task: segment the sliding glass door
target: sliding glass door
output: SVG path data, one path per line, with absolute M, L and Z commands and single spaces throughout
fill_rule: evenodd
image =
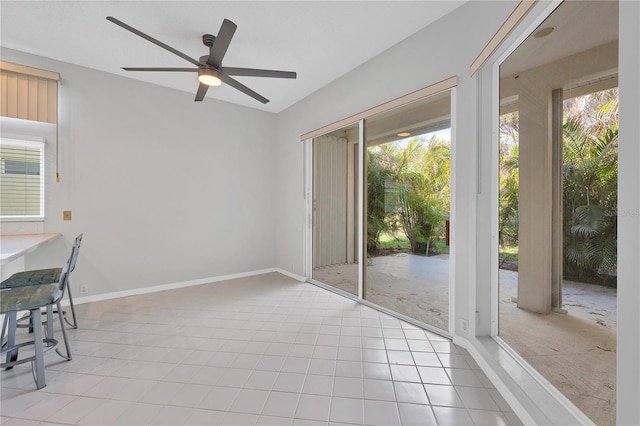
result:
M 309 204 L 311 223 L 310 265 L 312 281 L 324 284 L 444 332 L 449 333 L 450 249 L 451 90 L 445 91 L 375 114 L 346 127 L 313 138 L 310 145 L 311 178 Z
M 445 331 L 449 330 L 449 262 L 450 164 L 451 141 L 450 134 L 450 93 L 446 92 L 372 117 L 364 122 L 365 141 L 367 232 L 366 253 L 367 259 L 364 277 L 363 299 Z

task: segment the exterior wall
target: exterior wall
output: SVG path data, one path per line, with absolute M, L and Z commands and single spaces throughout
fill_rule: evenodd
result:
M 44 133 L 47 140 L 47 179 L 46 218 L 44 222 L 2 223 L 2 232 L 63 232 L 62 238 L 27 256 L 25 263 L 26 268 L 48 267 L 64 263 L 76 234 L 84 233 L 83 246 L 74 279 L 74 286 L 85 285 L 89 293 L 75 296 L 89 296 L 271 268 L 275 265 L 275 157 L 273 146 L 276 115 L 209 99 L 201 103 L 193 103 L 193 94 L 169 89 L 77 66 L 2 48 L 2 58 L 9 61 L 60 72 L 62 77 L 60 89 L 60 183 L 55 183 L 55 126 L 3 120 L 1 132 L 10 134 Z M 74 220 L 62 221 L 62 210 L 72 210 Z

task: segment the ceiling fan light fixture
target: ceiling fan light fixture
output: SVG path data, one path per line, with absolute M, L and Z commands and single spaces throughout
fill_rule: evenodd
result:
M 202 83 L 209 86 L 220 86 L 222 83 L 221 79 L 217 76 L 213 70 L 207 69 L 200 69 L 198 72 L 198 80 Z
M 400 137 L 407 137 L 411 135 L 411 133 L 406 131 L 404 132 L 397 133 L 397 136 Z

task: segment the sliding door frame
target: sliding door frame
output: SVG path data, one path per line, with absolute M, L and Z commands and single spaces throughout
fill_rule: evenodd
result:
M 365 253 L 363 235 L 366 235 L 366 224 L 363 217 L 364 197 L 363 191 L 364 179 L 363 171 L 364 163 L 364 152 L 362 148 L 364 144 L 364 119 L 353 122 L 349 122 L 340 127 L 326 132 L 330 132 L 358 124 L 358 141 L 356 154 L 358 167 L 357 184 L 359 189 L 355 207 L 358 226 L 357 233 L 359 237 L 357 242 L 358 264 L 358 294 L 356 295 L 314 279 L 313 274 L 313 231 L 314 217 L 313 202 L 314 198 L 313 187 L 314 170 L 313 165 L 313 139 L 326 133 L 318 134 L 303 141 L 304 147 L 304 194 L 305 206 L 304 253 L 304 271 L 308 282 L 322 287 L 351 299 L 361 302 L 363 298 L 363 287 L 364 273 L 361 260 Z
M 334 292 L 365 305 L 435 333 L 451 338 L 455 329 L 455 267 L 456 225 L 457 221 L 456 206 L 456 97 L 457 77 L 454 76 L 364 111 L 302 135 L 301 140 L 303 144 L 304 178 L 305 226 L 303 239 L 304 243 L 304 270 L 308 282 Z M 365 200 L 366 182 L 364 130 L 364 120 L 379 114 L 429 97 L 449 90 L 451 100 L 450 107 L 451 154 L 450 163 L 450 242 L 449 267 L 448 330 L 443 330 L 368 301 L 364 297 L 363 291 L 365 276 L 366 233 Z M 359 129 L 357 155 L 358 161 L 358 185 L 357 214 L 359 227 L 358 250 L 358 295 L 355 295 L 313 279 L 313 139 L 323 135 L 357 123 Z

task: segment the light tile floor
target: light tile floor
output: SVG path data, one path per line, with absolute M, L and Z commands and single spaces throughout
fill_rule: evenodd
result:
M 81 328 L 71 331 L 73 361 L 65 362 L 52 351 L 45 355 L 47 387 L 36 392 L 28 364 L 1 373 L 1 424 L 7 425 L 77 424 L 82 425 L 355 425 L 517 425 L 522 424 L 469 354 L 446 339 L 311 284 L 300 283 L 276 273 L 259 276 L 76 306 Z

